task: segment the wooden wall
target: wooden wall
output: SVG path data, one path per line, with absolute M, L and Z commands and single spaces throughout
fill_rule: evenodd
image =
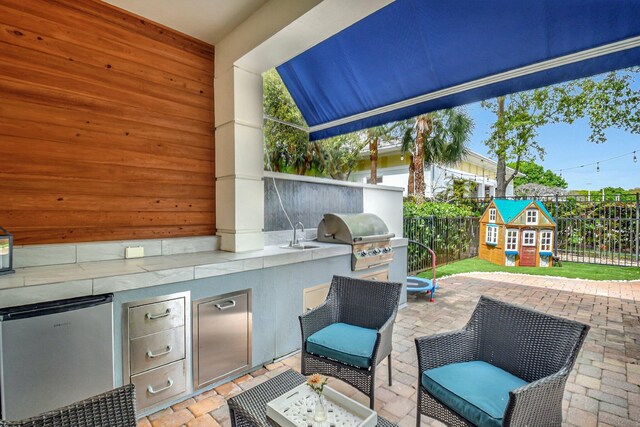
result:
M 480 220 L 479 233 L 479 248 L 478 257 L 499 265 L 504 265 L 506 260 L 505 249 L 505 228 L 502 224 L 498 226 L 498 241 L 496 246 L 486 244 L 486 239 L 487 223 Z
M 215 233 L 213 70 L 213 47 L 95 0 L 0 0 L 0 198 L 0 224 L 15 234 L 16 244 L 26 244 L 210 235 Z

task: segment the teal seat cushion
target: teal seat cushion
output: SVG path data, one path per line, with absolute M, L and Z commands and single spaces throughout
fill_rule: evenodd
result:
M 373 329 L 369 329 L 343 323 L 335 323 L 320 330 L 312 335 L 307 339 L 306 348 L 307 352 L 361 368 L 369 368 L 371 365 L 372 356 L 377 336 L 377 331 Z
M 421 381 L 426 390 L 445 405 L 470 422 L 480 427 L 498 427 L 502 425 L 502 421 L 509 399 L 509 391 L 513 390 L 527 384 L 527 382 L 501 369 L 483 361 L 471 361 L 446 365 L 423 372 Z

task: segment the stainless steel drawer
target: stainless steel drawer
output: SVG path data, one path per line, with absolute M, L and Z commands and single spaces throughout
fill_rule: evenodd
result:
M 185 361 L 181 360 L 140 374 L 131 376 L 131 382 L 135 385 L 136 393 L 136 401 L 138 409 L 145 408 L 173 397 L 182 393 L 186 390 L 186 370 Z
M 180 298 L 129 308 L 129 338 L 131 339 L 143 336 L 184 325 L 185 321 L 184 310 L 185 302 L 184 298 Z
M 185 358 L 185 343 L 184 326 L 175 328 L 130 340 L 130 360 L 131 366 L 130 370 L 132 375 Z
M 251 307 L 250 290 L 246 290 L 208 299 L 193 301 L 193 321 L 194 337 L 193 341 L 194 387 L 200 388 L 240 371 L 249 367 L 251 362 Z

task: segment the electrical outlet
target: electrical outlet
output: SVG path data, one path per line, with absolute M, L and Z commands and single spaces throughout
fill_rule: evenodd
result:
M 144 257 L 144 247 L 140 246 L 138 247 L 126 247 L 125 250 L 125 257 L 126 259 L 133 258 L 139 258 Z

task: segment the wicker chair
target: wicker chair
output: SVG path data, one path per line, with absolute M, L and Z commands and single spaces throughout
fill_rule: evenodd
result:
M 431 391 L 424 387 L 424 375 L 434 375 L 434 369 L 447 365 L 467 362 L 480 364 L 485 363 L 493 369 L 499 368 L 507 376 L 511 376 L 523 384 L 505 393 L 498 411 L 505 404 L 504 413 L 491 421 L 503 426 L 560 426 L 562 421 L 562 401 L 565 384 L 589 329 L 587 325 L 542 313 L 482 296 L 466 326 L 458 331 L 416 339 L 419 368 L 417 408 L 417 426 L 419 427 L 421 413 L 450 425 L 457 426 L 477 425 L 457 413 L 464 412 L 459 405 L 457 412 L 437 398 L 432 393 L 438 394 L 438 388 L 430 382 Z M 475 382 L 466 375 L 464 380 L 458 382 L 457 387 L 468 387 Z M 456 365 L 456 369 L 463 365 Z
M 0 421 L 0 427 L 137 427 L 136 417 L 135 390 L 133 385 L 129 384 L 71 405 L 21 421 Z
M 375 374 L 376 367 L 386 356 L 388 359 L 388 381 L 391 386 L 391 359 L 393 326 L 396 317 L 402 284 L 396 283 L 371 281 L 338 276 L 334 275 L 326 302 L 299 317 L 302 334 L 301 371 L 304 375 L 319 373 L 340 379 L 355 387 L 370 398 L 370 407 L 374 408 Z M 337 358 L 329 357 L 309 351 L 308 340 L 311 336 L 335 324 L 345 324 L 351 327 L 366 328 L 366 332 L 370 334 L 373 351 L 368 357 L 366 364 L 350 364 Z

